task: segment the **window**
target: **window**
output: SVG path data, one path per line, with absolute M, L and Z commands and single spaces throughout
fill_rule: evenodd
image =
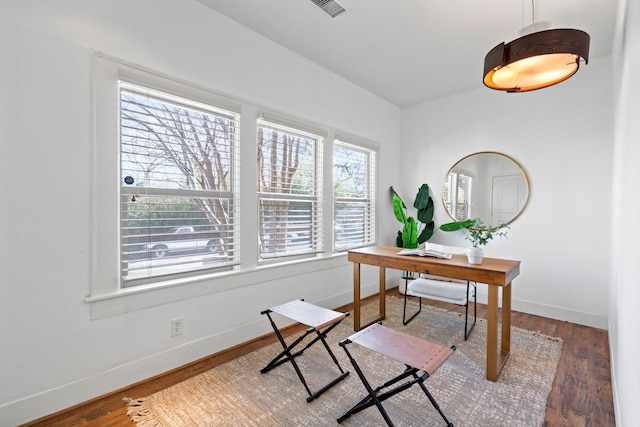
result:
M 275 113 L 266 113 L 258 119 L 256 105 L 218 94 L 214 91 L 96 52 L 92 57 L 91 221 L 90 291 L 85 300 L 91 307 L 91 318 L 96 319 L 290 276 L 347 265 L 346 258 L 323 253 L 330 239 L 332 209 L 322 209 L 331 200 L 331 152 L 323 151 L 323 144 L 332 130 Z M 370 228 L 360 227 L 356 245 L 374 235 L 373 193 L 369 191 L 369 211 L 353 202 L 367 203 L 360 194 L 340 201 L 370 223 Z M 342 145 L 356 153 L 369 153 L 358 140 Z M 373 190 L 374 157 L 367 154 L 358 162 L 369 162 L 371 178 L 367 184 Z M 257 157 L 257 167 L 240 168 L 240 146 L 244 151 L 243 164 L 253 164 Z M 240 135 L 240 111 L 244 113 L 244 133 Z
M 322 137 L 301 130 L 260 119 L 257 124 L 257 181 L 258 203 L 258 256 L 261 261 L 289 256 L 302 255 L 309 256 L 322 251 L 322 205 L 321 201 L 322 165 Z
M 375 151 L 340 141 L 334 141 L 333 160 L 334 227 L 334 248 L 337 252 L 375 242 Z
M 226 270 L 239 261 L 237 202 L 239 198 L 236 190 L 238 166 L 235 162 L 239 119 L 236 113 L 127 82 L 121 81 L 119 85 L 120 103 L 120 239 L 121 280 L 124 287 L 140 284 L 156 278 L 204 270 Z
M 443 187 L 443 197 L 446 209 L 453 216 L 456 221 L 463 221 L 471 217 L 470 204 L 473 178 L 462 173 L 450 172 L 447 177 Z

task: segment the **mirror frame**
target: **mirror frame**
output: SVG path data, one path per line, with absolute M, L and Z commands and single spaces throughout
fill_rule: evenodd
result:
M 476 155 L 489 154 L 501 156 L 509 160 L 515 164 L 524 177 L 526 188 L 526 196 L 524 201 L 518 212 L 505 224 L 510 224 L 514 221 L 521 215 L 528 203 L 531 190 L 528 175 L 520 163 L 510 156 L 496 151 L 480 151 L 468 155 L 462 158 L 449 168 L 444 177 L 441 192 L 441 198 L 442 204 L 446 213 L 453 221 L 457 221 L 448 209 L 446 205 L 444 194 L 445 185 L 448 176 L 451 172 L 454 169 L 465 160 Z M 494 226 L 493 224 L 485 224 L 487 225 Z M 484 221 L 486 219 L 480 218 Z

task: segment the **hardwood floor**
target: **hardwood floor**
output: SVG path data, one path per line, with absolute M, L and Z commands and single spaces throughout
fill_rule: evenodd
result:
M 568 426 L 574 427 L 587 426 L 607 427 L 615 425 L 611 382 L 607 331 L 513 311 L 511 325 L 564 339 L 564 344 L 558 369 L 548 401 L 544 425 L 549 427 Z M 274 333 L 232 348 L 164 374 L 130 386 L 24 425 L 27 426 L 66 427 L 78 426 L 117 427 L 133 427 L 133 423 L 127 415 L 123 398 L 146 396 L 210 369 L 218 365 L 275 341 Z M 463 308 L 435 301 L 423 300 L 433 305 L 450 310 L 462 311 Z M 478 316 L 486 318 L 486 306 L 478 304 Z M 401 296 L 396 288 L 388 291 L 390 295 Z M 289 328 L 288 335 L 303 328 Z M 352 309 L 346 305 L 343 310 Z

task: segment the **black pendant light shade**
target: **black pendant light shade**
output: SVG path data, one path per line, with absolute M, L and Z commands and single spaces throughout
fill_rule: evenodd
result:
M 529 34 L 512 41 L 508 44 L 502 43 L 493 48 L 485 57 L 483 79 L 485 85 L 492 89 L 510 92 L 524 92 L 544 88 L 561 82 L 567 79 L 577 72 L 581 58 L 588 64 L 590 37 L 585 31 L 573 29 L 552 29 Z

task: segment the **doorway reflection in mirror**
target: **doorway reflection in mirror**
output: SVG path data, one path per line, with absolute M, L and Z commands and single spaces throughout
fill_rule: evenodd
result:
M 495 152 L 478 152 L 465 157 L 459 161 L 450 169 L 445 177 L 442 189 L 442 198 L 445 209 L 451 218 L 456 221 L 462 221 L 472 218 L 480 218 L 485 224 L 493 226 L 511 222 L 520 215 L 527 203 L 529 195 L 529 183 L 527 175 L 521 165 L 512 158 L 504 154 Z

